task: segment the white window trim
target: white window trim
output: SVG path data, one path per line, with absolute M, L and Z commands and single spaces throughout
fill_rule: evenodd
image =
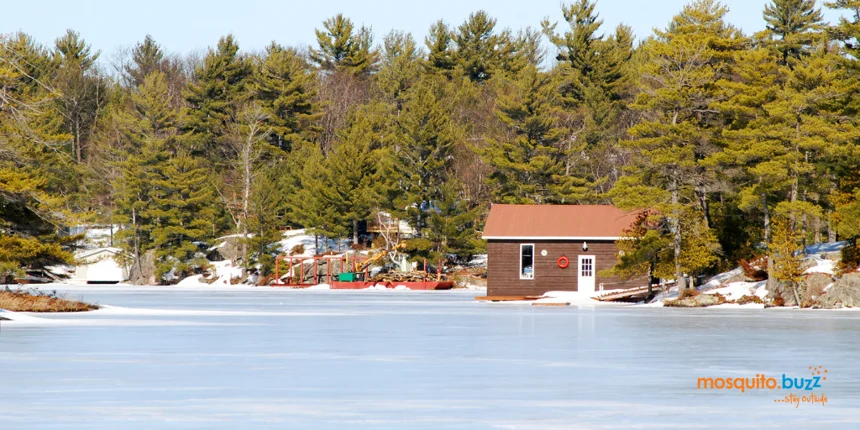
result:
M 592 254 L 580 254 L 577 259 L 577 263 L 578 277 L 582 276 L 582 269 L 581 265 L 584 258 L 591 258 L 591 277 L 595 278 L 595 282 L 597 277 L 596 272 L 596 256 Z
M 534 243 L 520 243 L 519 260 L 519 280 L 535 280 L 535 258 L 536 260 L 535 252 L 536 248 Z M 524 277 L 523 272 L 523 265 L 522 267 L 523 259 L 523 246 L 532 246 L 532 277 Z

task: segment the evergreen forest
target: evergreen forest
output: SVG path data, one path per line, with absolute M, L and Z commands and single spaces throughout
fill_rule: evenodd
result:
M 117 225 L 114 242 L 136 265 L 147 252 L 153 254 L 160 273 L 195 273 L 205 265 L 199 250 L 223 235 L 243 236 L 242 264 L 269 272 L 279 250 L 273 247 L 285 228 L 305 228 L 323 238 L 358 237 L 359 227 L 385 213 L 408 222 L 417 232 L 407 243 L 412 256 L 435 258 L 448 254 L 466 258 L 486 251 L 480 232 L 491 204 L 612 204 L 628 210 L 648 210 L 630 234 L 616 270 L 633 273 L 647 267 L 654 276 L 667 278 L 714 273 L 806 244 L 860 238 L 860 0 L 772 0 L 762 12 L 765 30 L 748 35 L 725 20 L 728 8 L 716 0 L 694 0 L 651 34 L 634 35 L 628 26 L 604 27 L 596 1 L 578 0 L 547 12 L 548 18 L 525 29 L 500 28 L 489 11 L 476 11 L 459 22 L 436 22 L 422 36 L 396 31 L 380 35 L 340 14 L 319 23 L 313 47 L 274 41 L 261 52 L 246 52 L 232 35 L 223 35 L 202 55 L 174 55 L 148 36 L 109 59 L 71 29 L 49 44 L 23 33 L 0 35 L 0 276 L 12 275 L 26 268 L 72 261 L 79 237 L 68 233 L 75 225 Z M 837 9 L 844 18 L 826 23 L 821 8 Z

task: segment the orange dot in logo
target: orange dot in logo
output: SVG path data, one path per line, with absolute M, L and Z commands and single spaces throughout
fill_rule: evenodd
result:
M 826 369 L 823 371 L 826 373 L 828 373 L 828 370 Z
M 822 378 L 825 382 L 827 379 L 826 376 Z

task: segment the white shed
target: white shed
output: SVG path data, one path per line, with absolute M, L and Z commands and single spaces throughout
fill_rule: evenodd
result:
M 121 261 L 122 250 L 118 248 L 107 247 L 88 250 L 80 253 L 76 255 L 77 266 L 71 281 L 77 283 L 119 283 L 128 280 L 128 269 L 125 264 Z

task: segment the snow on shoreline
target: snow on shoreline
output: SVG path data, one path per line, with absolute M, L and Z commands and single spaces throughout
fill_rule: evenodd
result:
M 282 253 L 296 257 L 312 257 L 328 250 L 337 250 L 339 252 L 348 250 L 351 243 L 349 239 L 332 239 L 330 238 L 326 241 L 323 237 L 319 237 L 319 242 L 324 248 L 320 250 L 316 249 L 316 241 L 314 235 L 308 234 L 305 229 L 297 229 L 284 232 L 283 239 L 278 242 Z M 304 252 L 301 253 L 290 254 L 297 245 L 302 245 Z

